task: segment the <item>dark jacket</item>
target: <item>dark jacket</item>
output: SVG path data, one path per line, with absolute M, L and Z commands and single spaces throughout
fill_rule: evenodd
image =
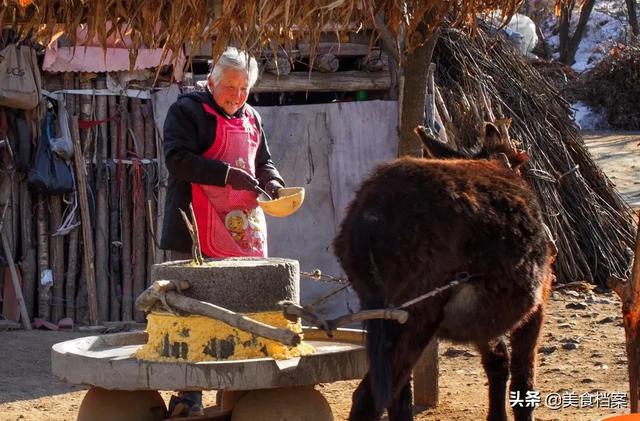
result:
M 229 165 L 223 161 L 208 159 L 202 156 L 213 144 L 216 132 L 216 118 L 205 111 L 202 104 L 206 103 L 223 116 L 228 115 L 216 104 L 210 92 L 193 92 L 181 96 L 169 109 L 164 126 L 164 149 L 166 164 L 169 173 L 162 233 L 160 243 L 162 249 L 190 252 L 192 245 L 191 238 L 179 211 L 180 208 L 187 213 L 192 199 L 191 192 L 191 183 L 219 186 L 225 185 Z M 269 180 L 276 179 L 284 183 L 273 163 L 258 113 L 247 104 L 235 115 L 240 115 L 246 106 L 254 113 L 261 135 L 255 163 L 256 176 L 262 188 Z

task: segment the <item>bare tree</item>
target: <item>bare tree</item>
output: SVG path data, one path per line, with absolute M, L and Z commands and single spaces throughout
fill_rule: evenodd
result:
M 639 36 L 639 26 L 637 14 L 636 9 L 636 0 L 626 0 L 629 24 L 631 28 L 632 32 L 634 36 Z
M 559 37 L 560 43 L 560 61 L 568 65 L 572 65 L 575 61 L 575 56 L 580 43 L 584 35 L 585 29 L 596 0 L 586 0 L 581 3 L 579 20 L 572 36 L 570 33 L 570 25 L 572 13 L 577 5 L 577 0 L 572 0 L 563 3 L 560 7 Z

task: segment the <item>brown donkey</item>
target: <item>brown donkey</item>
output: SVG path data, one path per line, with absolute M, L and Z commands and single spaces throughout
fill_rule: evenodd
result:
M 552 282 L 552 252 L 536 196 L 520 175 L 518 169 L 529 157 L 502 141 L 495 126 L 487 123 L 480 150 L 471 156 L 451 149 L 419 128 L 417 132 L 423 141 L 427 159 L 402 158 L 381 166 L 363 183 L 350 206 L 334 243 L 335 252 L 360 300 L 363 309 L 395 307 L 461 278 L 467 281 L 405 308 L 411 313 L 405 325 L 392 321 L 373 320 L 366 323 L 369 371 L 353 395 L 350 421 L 378 420 L 386 407 L 391 421 L 412 419 L 410 377 L 412 368 L 432 336 L 476 344 L 482 356 L 482 363 L 489 380 L 489 420 L 506 420 L 506 385 L 511 373 L 511 392 L 523 399 L 534 389 L 535 359 L 543 317 L 543 307 Z M 533 406 L 514 406 L 515 420 L 533 420 Z M 505 343 L 506 334 L 510 334 L 511 356 Z

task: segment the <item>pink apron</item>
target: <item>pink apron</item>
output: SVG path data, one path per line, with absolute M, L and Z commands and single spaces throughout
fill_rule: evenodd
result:
M 236 190 L 228 186 L 221 187 L 192 183 L 192 198 L 202 252 L 209 257 L 226 257 L 249 256 L 263 257 L 267 255 L 266 230 L 266 223 L 264 215 L 257 203 L 257 194 L 253 192 Z M 202 155 L 207 158 L 224 161 L 231 166 L 243 169 L 255 177 L 255 159 L 260 139 L 260 134 L 254 117 L 246 106 L 242 117 L 224 118 L 207 104 L 203 104 L 205 111 L 217 119 L 215 140 L 210 148 Z

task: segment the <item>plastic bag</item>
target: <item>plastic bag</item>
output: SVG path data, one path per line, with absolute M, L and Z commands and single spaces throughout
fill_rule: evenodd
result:
M 67 163 L 57 155 L 53 153 L 50 144 L 51 128 L 53 121 L 53 115 L 49 112 L 47 112 L 40 137 L 37 145 L 35 157 L 27 179 L 29 188 L 32 192 L 42 194 L 46 196 L 56 195 L 73 192 L 75 188 L 74 181 L 71 169 Z
M 54 138 L 50 138 L 50 142 L 52 151 L 65 160 L 70 160 L 73 156 L 73 146 L 68 121 L 68 113 L 62 101 L 58 101 L 58 108 L 57 113 L 58 117 L 59 137 Z

